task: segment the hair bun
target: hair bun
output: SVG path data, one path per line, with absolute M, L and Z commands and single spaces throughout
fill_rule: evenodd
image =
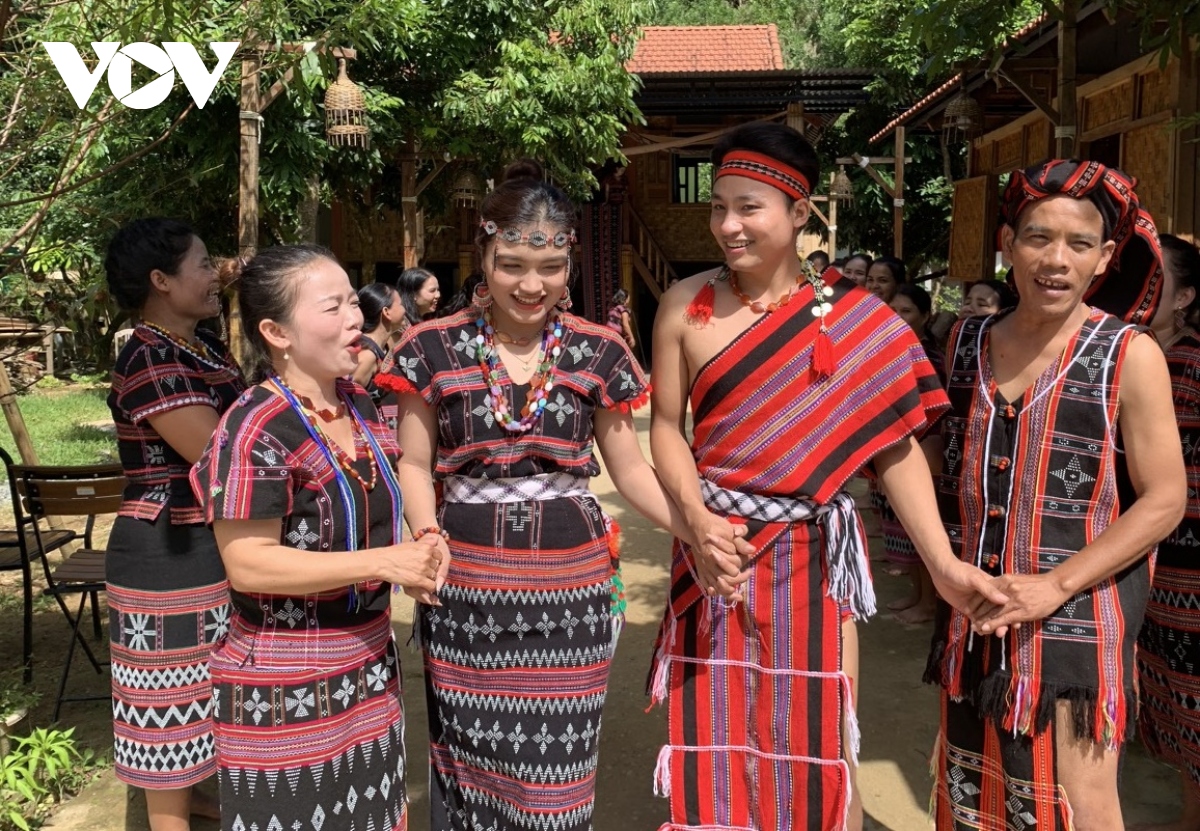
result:
M 508 165 L 504 172 L 502 182 L 505 183 L 523 180 L 543 181 L 544 177 L 543 168 L 536 160 L 529 158 L 522 158 Z

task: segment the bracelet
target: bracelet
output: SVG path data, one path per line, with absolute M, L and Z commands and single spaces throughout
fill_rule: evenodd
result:
M 413 532 L 413 542 L 417 541 L 428 534 L 434 534 L 439 535 L 449 542 L 450 537 L 448 532 L 435 525 L 425 527 Z

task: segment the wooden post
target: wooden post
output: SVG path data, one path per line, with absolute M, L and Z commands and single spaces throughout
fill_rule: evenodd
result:
M 419 244 L 417 158 L 415 152 L 408 152 L 401 157 L 401 172 L 402 188 L 401 195 L 402 231 L 403 238 L 402 243 L 404 269 L 417 267 L 419 263 Z M 408 144 L 410 148 L 414 147 L 416 139 L 409 137 Z
M 248 258 L 253 256 L 257 251 L 259 215 L 258 205 L 259 189 L 259 149 L 261 116 L 260 107 L 259 74 L 261 67 L 261 54 L 253 47 L 243 58 L 241 69 L 241 85 L 239 102 L 240 146 L 239 181 L 239 255 Z M 231 351 L 236 356 L 241 354 L 243 337 L 240 313 L 235 293 L 230 305 L 229 333 Z
M 894 211 L 894 257 L 903 260 L 904 175 L 905 169 L 905 128 L 902 124 L 895 128 L 895 156 Z
M 1062 17 L 1059 22 L 1058 91 L 1058 111 L 1061 123 L 1055 128 L 1056 144 L 1056 156 L 1065 160 L 1076 156 L 1077 112 L 1076 71 L 1077 67 L 1077 20 L 1079 9 L 1079 0 L 1062 0 Z
M 837 258 L 837 227 L 838 204 L 839 200 L 834 197 L 832 193 L 832 184 L 836 177 L 836 172 L 830 174 L 831 186 L 829 201 L 828 215 L 829 219 L 828 229 L 829 233 L 829 254 L 831 261 Z
M 40 464 L 26 425 L 16 399 L 16 394 L 6 367 L 0 360 L 0 406 L 3 410 L 4 416 L 16 444 L 22 463 L 29 465 L 35 465 Z

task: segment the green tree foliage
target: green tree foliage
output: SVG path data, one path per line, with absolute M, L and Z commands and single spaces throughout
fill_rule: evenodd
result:
M 102 78 L 85 111 L 77 108 L 40 43 L 70 41 L 89 59 L 91 41 L 184 41 L 196 44 L 210 67 L 209 41 L 262 43 L 261 89 L 292 72 L 287 89 L 263 114 L 259 167 L 262 242 L 295 240 L 314 178 L 325 202 L 336 194 L 370 204 L 399 204 L 398 158 L 419 149 L 426 174 L 440 157 L 470 159 L 486 172 L 521 154 L 542 158 L 559 181 L 579 194 L 594 184 L 589 166 L 619 155 L 620 132 L 640 117 L 632 102 L 637 82 L 622 69 L 650 0 L 545 0 L 533 4 L 500 0 L 115 0 L 26 0 L 19 5 L 0 0 L 0 168 L 7 188 L 0 198 L 0 277 L 37 283 L 53 277 L 45 296 L 47 319 L 68 323 L 78 334 L 97 330 L 111 313 L 100 290 L 102 247 L 117 225 L 136 216 L 167 214 L 191 219 L 215 254 L 235 250 L 239 131 L 239 56 L 235 58 L 203 110 L 197 109 L 181 82 L 164 104 L 149 110 L 132 110 L 113 100 Z M 365 91 L 372 134 L 370 149 L 335 149 L 325 142 L 323 94 L 336 69 L 332 55 L 283 50 L 282 45 L 310 42 L 358 49 L 349 74 Z M 153 79 L 135 66 L 134 89 Z M 436 184 L 425 195 L 437 201 Z

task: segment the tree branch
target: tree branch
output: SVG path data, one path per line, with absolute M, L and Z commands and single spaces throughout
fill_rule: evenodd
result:
M 74 191 L 123 168 L 147 153 L 165 141 L 195 108 L 194 103 L 188 105 L 164 132 L 158 138 L 105 169 L 73 183 L 56 188 L 42 195 L 1 203 L 0 208 L 12 207 L 45 199 L 52 200 L 66 193 Z M 95 133 L 93 128 L 86 143 L 88 147 L 94 141 Z M 114 99 L 110 99 L 108 107 Z

